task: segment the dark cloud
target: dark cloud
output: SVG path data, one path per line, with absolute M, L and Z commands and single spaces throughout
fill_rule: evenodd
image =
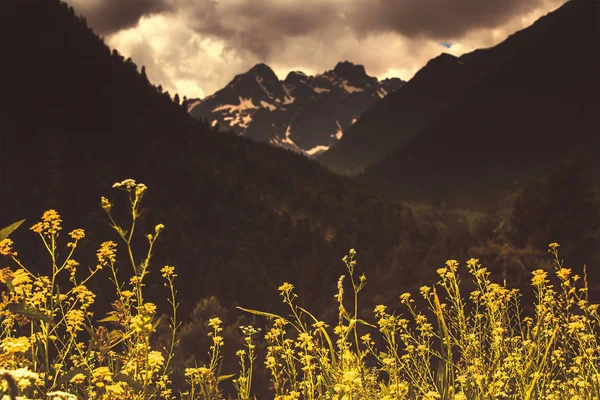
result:
M 247 51 L 262 59 L 268 59 L 272 52 L 286 39 L 311 34 L 320 30 L 336 18 L 338 12 L 337 8 L 328 1 L 313 1 L 308 4 L 303 1 L 294 2 L 277 0 L 230 1 L 204 0 L 179 0 L 180 11 L 189 17 L 190 25 L 197 33 L 219 38 L 225 40 L 231 48 Z
M 352 13 L 352 17 L 356 31 L 361 34 L 385 31 L 393 31 L 409 38 L 416 37 L 435 39 L 458 38 L 472 30 L 480 28 L 495 28 L 505 23 L 512 18 L 544 5 L 545 0 L 358 0 Z
M 222 87 L 237 74 L 248 69 L 257 62 L 266 62 L 284 77 L 290 69 L 318 73 L 332 68 L 339 60 L 347 60 L 364 65 L 371 76 L 397 76 L 408 79 L 430 59 L 445 51 L 457 55 L 482 47 L 488 47 L 498 43 L 511 33 L 532 23 L 535 19 L 559 6 L 567 0 L 66 0 L 74 6 L 77 12 L 84 15 L 96 31 L 107 36 L 107 42 L 140 65 L 144 65 L 151 80 L 174 92 L 187 93 L 188 97 L 207 95 Z M 453 44 L 448 50 L 443 47 L 445 42 Z
M 552 0 L 348 0 L 344 1 L 318 0 L 300 0 L 296 1 L 274 0 L 173 0 L 181 12 L 194 16 L 190 20 L 195 31 L 204 35 L 209 35 L 223 39 L 233 48 L 252 53 L 259 58 L 266 60 L 279 49 L 284 40 L 301 36 L 331 34 L 364 36 L 375 33 L 392 32 L 408 38 L 419 38 L 445 40 L 458 38 L 475 29 L 499 27 L 514 17 L 543 6 Z
M 73 6 L 76 12 L 84 15 L 92 28 L 99 33 L 104 35 L 108 35 L 136 25 L 141 17 L 160 13 L 171 10 L 171 2 L 168 0 L 68 0 Z

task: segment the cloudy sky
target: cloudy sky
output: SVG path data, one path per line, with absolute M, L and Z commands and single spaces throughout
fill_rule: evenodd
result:
M 380 78 L 396 76 L 407 80 L 430 59 L 444 52 L 459 55 L 477 48 L 493 46 L 512 33 L 529 25 L 541 16 L 559 7 L 566 0 L 67 0 L 79 14 L 85 15 L 90 26 L 125 57 L 131 57 L 138 66 L 145 65 L 148 76 L 153 83 L 160 84 L 172 94 L 176 93 L 190 97 L 204 97 L 225 86 L 236 74 L 246 71 L 258 62 L 268 63 L 282 80 L 290 70 L 301 70 L 308 74 L 320 73 L 333 68 L 337 62 L 345 60 L 364 65 L 368 74 Z

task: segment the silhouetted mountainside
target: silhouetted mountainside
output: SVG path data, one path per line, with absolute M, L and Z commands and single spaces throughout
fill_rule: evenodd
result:
M 309 76 L 299 71 L 290 72 L 284 81 L 280 81 L 270 67 L 264 64 L 258 64 L 245 73 L 237 75 L 226 87 L 202 100 L 195 99 L 185 103 L 193 116 L 210 120 L 213 126 L 217 126 L 222 129 L 230 129 L 237 134 L 259 141 L 266 142 L 311 156 L 325 151 L 342 137 L 344 132 L 354 124 L 366 109 L 379 99 L 402 86 L 404 82 L 397 78 L 387 79 L 380 82 L 376 78 L 368 76 L 363 66 L 344 61 L 337 64 L 334 69 L 316 76 Z
M 598 109 L 598 2 L 591 0 L 573 0 L 539 20 L 530 27 L 514 34 L 495 47 L 479 50 L 459 57 L 443 54 L 429 62 L 401 89 L 391 94 L 366 112 L 356 124 L 345 134 L 343 139 L 319 159 L 335 171 L 356 172 L 380 161 L 368 171 L 369 178 L 377 176 L 405 187 L 443 185 L 453 185 L 457 179 L 432 179 L 442 170 L 453 176 L 466 174 L 464 180 L 468 182 L 469 173 L 479 171 L 493 180 L 498 178 L 491 169 L 506 172 L 506 179 L 520 178 L 524 171 L 538 171 L 552 163 L 558 154 L 579 145 L 597 148 L 598 124 L 594 117 Z
M 600 3 L 589 0 L 575 0 L 566 4 L 559 10 L 547 16 L 526 31 L 514 36 L 497 51 L 513 52 L 503 63 L 489 61 L 501 57 L 493 54 L 488 58 L 484 52 L 471 54 L 457 60 L 465 65 L 486 62 L 497 66 L 493 72 L 473 85 L 458 99 L 452 102 L 417 138 L 367 170 L 367 179 L 377 178 L 396 185 L 398 192 L 407 198 L 429 199 L 452 198 L 451 202 L 464 204 L 473 198 L 493 200 L 533 175 L 545 172 L 561 158 L 576 155 L 600 178 L 600 94 L 595 83 L 600 78 L 600 38 L 597 27 L 600 23 Z M 402 171 L 412 171 L 409 175 Z
M 340 260 L 350 247 L 360 247 L 358 260 L 368 272 L 384 268 L 397 282 L 415 282 L 413 265 L 432 262 L 432 241 L 439 240 L 430 228 L 419 226 L 411 210 L 366 193 L 354 182 L 336 176 L 305 157 L 265 144 L 218 132 L 204 122 L 195 120 L 167 94 L 150 84 L 134 63 L 108 48 L 67 5 L 55 0 L 9 0 L 2 2 L 1 46 L 6 56 L 0 66 L 5 80 L 1 94 L 4 106 L 0 110 L 0 226 L 26 217 L 28 227 L 38 220 L 44 210 L 54 207 L 63 216 L 66 231 L 80 226 L 89 231 L 82 249 L 87 249 L 89 265 L 94 262 L 96 247 L 102 240 L 116 240 L 98 203 L 103 194 L 116 204 L 115 212 L 126 219 L 124 198 L 110 188 L 114 182 L 130 177 L 149 186 L 139 232 L 152 232 L 155 223 L 162 222 L 167 227 L 157 247 L 149 285 L 159 299 L 163 298 L 158 270 L 164 263 L 177 266 L 183 314 L 191 310 L 197 298 L 216 294 L 223 303 L 265 308 L 272 301 L 278 301 L 277 288 L 283 281 L 294 282 L 307 305 L 321 301 L 331 305 L 330 296 L 343 267 Z M 25 227 L 13 235 L 24 261 L 42 269 L 46 264 L 41 246 Z M 448 247 L 444 244 L 434 253 L 443 254 Z M 120 272 L 128 274 L 128 267 L 122 265 Z

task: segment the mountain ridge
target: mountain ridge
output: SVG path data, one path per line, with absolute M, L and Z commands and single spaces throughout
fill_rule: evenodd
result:
M 377 179 L 396 188 L 396 192 L 405 199 L 419 199 L 425 201 L 438 201 L 452 193 L 454 203 L 485 199 L 489 201 L 502 196 L 533 175 L 546 173 L 559 159 L 571 157 L 579 159 L 600 183 L 600 146 L 599 93 L 594 90 L 600 73 L 600 37 L 596 28 L 600 22 L 599 3 L 591 0 L 572 0 L 557 10 L 540 19 L 525 32 L 527 36 L 518 33 L 508 38 L 494 54 L 490 49 L 462 56 L 456 60 L 457 68 L 471 65 L 475 71 L 487 71 L 474 78 L 461 94 L 442 106 L 438 115 L 413 139 L 366 169 L 364 179 L 370 180 Z M 440 170 L 444 170 L 444 179 L 436 178 Z M 406 170 L 414 171 L 411 175 L 400 173 Z M 479 66 L 489 64 L 487 69 Z
M 512 34 L 496 46 L 477 50 L 457 57 L 444 53 L 428 62 L 401 90 L 397 91 L 368 110 L 357 123 L 347 132 L 342 140 L 318 158 L 321 163 L 338 172 L 355 174 L 364 171 L 368 166 L 376 163 L 418 137 L 443 113 L 481 81 L 493 77 L 505 63 L 510 63 L 513 57 L 528 51 L 554 26 L 562 14 L 566 20 L 568 14 L 576 13 L 581 4 L 587 3 L 593 8 L 594 0 L 574 0 L 540 18 L 532 25 Z M 556 76 L 561 76 L 558 70 Z M 593 14 L 598 12 L 589 10 Z
M 225 87 L 202 100 L 196 99 L 187 102 L 188 110 L 194 117 L 210 120 L 212 125 L 258 141 L 266 142 L 310 156 L 314 156 L 327 149 L 342 137 L 344 131 L 357 121 L 361 113 L 379 99 L 402 86 L 404 82 L 398 78 L 386 79 L 380 82 L 374 77 L 367 75 L 364 66 L 343 61 L 336 64 L 334 68 L 318 75 L 309 76 L 301 71 L 290 71 L 281 82 L 271 68 L 263 63 L 257 64 L 244 73 L 236 75 Z

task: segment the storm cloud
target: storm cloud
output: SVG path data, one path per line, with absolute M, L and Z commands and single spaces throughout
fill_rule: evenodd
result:
M 171 10 L 170 0 L 69 0 L 68 2 L 72 5 L 79 14 L 83 14 L 89 23 L 99 34 L 108 35 L 133 26 L 137 25 L 141 17 L 164 12 Z
M 291 70 L 301 70 L 309 74 L 320 73 L 333 68 L 337 62 L 345 60 L 364 65 L 368 74 L 381 78 L 396 76 L 408 79 L 430 59 L 444 52 L 456 55 L 497 44 L 511 34 L 533 23 L 536 19 L 560 6 L 566 0 L 68 0 L 78 13 L 85 15 L 91 27 L 106 37 L 107 43 L 146 68 L 149 79 L 171 92 L 190 97 L 204 97 L 223 87 L 237 74 L 244 72 L 258 62 L 266 62 L 282 79 Z

